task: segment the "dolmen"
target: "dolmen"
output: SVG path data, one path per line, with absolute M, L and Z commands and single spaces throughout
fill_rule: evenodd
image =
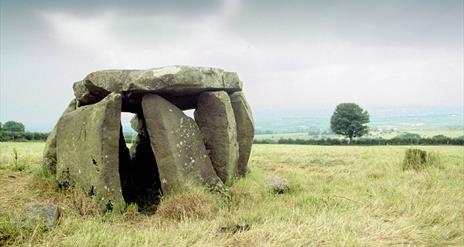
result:
M 113 210 L 122 210 L 129 202 L 144 206 L 157 203 L 160 196 L 180 192 L 192 183 L 206 186 L 214 190 L 221 189 L 235 179 L 243 176 L 246 172 L 254 134 L 254 128 L 252 112 L 242 91 L 242 83 L 236 73 L 215 68 L 180 66 L 170 66 L 144 70 L 104 70 L 91 73 L 82 80 L 74 83 L 73 88 L 75 97 L 66 108 L 47 140 L 44 152 L 44 166 L 56 179 L 60 187 L 79 187 L 92 197 L 102 212 Z M 137 134 L 132 143 L 130 150 L 126 147 L 121 124 L 121 112 L 130 112 L 135 114 L 130 124 Z M 194 119 L 186 115 L 183 110 L 195 109 Z

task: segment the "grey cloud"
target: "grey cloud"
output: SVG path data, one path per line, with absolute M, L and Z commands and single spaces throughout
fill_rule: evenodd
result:
M 222 67 L 239 73 L 243 81 L 247 97 L 254 109 L 305 109 L 317 107 L 331 107 L 342 101 L 355 101 L 367 106 L 418 105 L 462 105 L 464 88 L 463 61 L 463 22 L 462 1 L 245 1 L 144 1 L 135 3 L 131 1 L 24 1 L 1 0 L 0 40 L 1 77 L 0 94 L 0 121 L 15 119 L 41 130 L 48 130 L 72 96 L 71 82 L 79 80 L 92 71 L 111 68 L 145 68 L 176 64 Z
M 336 39 L 342 39 L 372 45 L 426 45 L 461 46 L 463 41 L 464 9 L 464 1 L 458 0 L 435 1 L 429 0 L 355 1 L 289 1 L 268 0 L 264 1 L 244 1 L 241 16 L 234 20 L 231 24 L 237 32 L 244 32 L 247 36 L 264 39 L 311 39 L 315 40 Z
M 154 15 L 169 12 L 170 14 L 181 15 L 187 17 L 204 14 L 213 10 L 218 7 L 221 1 L 215 0 L 202 0 L 198 1 L 180 0 L 172 0 L 168 1 L 158 0 L 140 0 L 136 1 L 124 0 L 101 0 L 97 1 L 93 0 L 81 0 L 77 1 L 61 0 L 23 0 L 19 1 L 13 0 L 3 0 L 2 3 L 2 7 L 12 12 L 21 12 L 32 9 L 55 12 L 62 11 L 72 13 L 76 15 L 88 16 L 97 15 L 108 10 L 112 10 L 127 14 L 128 15 Z

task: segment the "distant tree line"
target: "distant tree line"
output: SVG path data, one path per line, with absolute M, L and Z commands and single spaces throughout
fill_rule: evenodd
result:
M 31 132 L 25 131 L 25 127 L 23 123 L 13 121 L 10 121 L 3 123 L 0 122 L 0 142 L 15 142 L 38 141 L 46 141 L 48 137 L 49 133 L 37 132 Z M 124 138 L 126 143 L 132 143 L 133 139 L 133 135 L 129 133 L 124 133 Z
M 390 139 L 378 138 L 360 138 L 351 140 L 351 144 L 358 145 L 464 145 L 464 136 L 453 138 L 442 135 L 437 135 L 433 137 L 423 137 L 418 134 L 406 133 Z M 30 132 L 25 131 L 25 126 L 21 122 L 9 121 L 4 123 L 5 124 L 0 123 L 0 142 L 15 141 L 19 142 L 24 141 L 45 141 L 50 133 Z M 254 140 L 254 143 L 259 144 L 289 144 L 312 145 L 346 145 L 350 144 L 348 139 L 329 138 L 315 139 L 302 139 L 282 138 L 277 141 L 269 139 L 259 140 Z M 124 133 L 125 143 L 132 143 L 133 135 L 129 133 Z
M 416 134 L 405 134 L 390 139 L 378 138 L 364 138 L 354 139 L 350 142 L 346 139 L 329 138 L 317 139 L 302 139 L 282 138 L 277 141 L 268 139 L 260 140 L 254 140 L 254 144 L 288 144 L 311 145 L 346 145 L 350 144 L 357 145 L 464 145 L 464 136 L 459 137 L 455 138 L 447 137 L 442 135 L 438 135 L 430 138 L 428 137 L 422 137 Z
M 26 141 L 44 141 L 48 138 L 48 133 L 32 132 L 18 132 L 4 131 L 0 131 L 0 142 L 6 142 L 11 141 L 11 142 L 15 141 L 19 142 Z
M 9 121 L 4 123 L 0 123 L 0 142 L 13 141 L 44 141 L 48 138 L 48 133 L 31 132 L 27 132 L 26 133 L 24 124 L 17 122 L 13 121 Z

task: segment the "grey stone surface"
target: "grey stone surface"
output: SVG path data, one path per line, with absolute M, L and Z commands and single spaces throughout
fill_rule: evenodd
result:
M 268 184 L 269 189 L 275 193 L 280 194 L 285 193 L 289 191 L 289 187 L 288 180 L 286 179 L 281 178 L 277 176 L 274 176 L 269 179 Z
M 176 66 L 169 66 L 165 67 L 143 70 L 108 70 L 93 72 L 88 75 L 81 81 L 77 82 L 73 85 L 74 93 L 80 105 L 92 104 L 103 98 L 111 92 L 122 92 L 130 94 L 135 98 L 135 105 L 141 97 L 140 93 L 154 93 L 163 95 L 165 97 L 173 97 L 181 95 L 182 96 L 194 95 L 209 90 L 224 90 L 228 92 L 233 92 L 241 90 L 242 84 L 237 74 L 232 72 L 225 72 L 223 69 L 202 67 Z M 192 107 L 190 102 L 184 102 L 180 99 L 179 105 L 185 105 L 185 108 Z
M 234 177 L 237 171 L 237 167 L 239 152 L 237 140 L 237 129 L 233 110 L 229 96 L 225 91 L 218 91 L 216 92 L 205 92 L 201 94 L 198 100 L 198 105 L 194 113 L 195 120 L 203 133 L 206 147 L 209 152 L 210 157 L 217 175 L 218 175 L 224 183 Z
M 46 142 L 45 147 L 43 153 L 43 164 L 44 168 L 49 174 L 54 175 L 56 174 L 56 163 L 57 159 L 56 150 L 56 139 L 57 125 L 55 125 L 53 129 L 48 136 Z M 68 105 L 62 115 L 71 112 L 75 110 L 77 104 L 75 99 L 73 99 Z
M 237 137 L 239 148 L 239 155 L 237 171 L 237 176 L 243 176 L 247 170 L 247 166 L 251 152 L 252 145 L 254 136 L 254 121 L 252 115 L 251 109 L 248 104 L 244 95 L 242 92 L 235 92 L 230 95 L 231 102 L 234 112 L 237 128 Z
M 42 205 L 36 204 L 26 206 L 23 210 L 21 216 L 23 220 L 32 221 L 38 223 L 43 223 L 45 226 L 50 228 L 55 226 L 58 222 L 61 214 L 61 210 L 57 205 L 53 204 Z
M 203 137 L 197 125 L 193 119 L 187 116 L 178 108 L 163 98 L 157 95 L 150 94 L 145 96 L 142 101 L 142 105 L 143 113 L 152 148 L 158 168 L 163 193 L 169 193 L 182 190 L 188 180 L 215 187 L 217 186 L 221 187 L 222 183 L 214 171 L 203 142 Z
M 145 134 L 146 130 L 146 128 L 144 120 L 141 113 L 137 113 L 139 114 L 135 114 L 131 120 L 130 119 L 131 128 L 136 132 L 139 134 Z
M 120 166 L 120 158 L 124 159 L 124 157 L 120 157 L 120 151 L 124 150 L 125 146 L 120 150 L 121 140 L 121 127 L 120 123 L 121 107 L 121 96 L 118 94 L 112 94 L 96 104 L 77 108 L 76 110 L 63 115 L 59 121 L 57 127 L 57 177 L 58 183 L 62 186 L 77 186 L 83 188 L 89 195 L 93 196 L 102 213 L 108 210 L 123 210 L 125 203 L 122 194 L 121 184 L 119 172 Z

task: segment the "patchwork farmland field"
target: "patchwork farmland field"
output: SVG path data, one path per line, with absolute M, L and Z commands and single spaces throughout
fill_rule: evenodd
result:
M 376 131 L 370 131 L 369 135 L 364 137 L 371 138 L 380 138 L 389 139 L 407 133 L 420 135 L 421 137 L 428 138 L 439 135 L 443 135 L 447 137 L 454 138 L 464 136 L 464 129 L 458 129 L 452 130 L 441 129 L 437 130 L 416 130 L 398 131 L 394 131 L 387 133 Z M 314 135 L 310 135 L 306 132 L 296 132 L 294 133 L 281 133 L 263 134 L 259 134 L 255 135 L 255 140 L 260 140 L 258 141 L 267 140 L 277 141 L 280 139 L 288 139 L 286 138 L 295 139 L 301 139 L 305 140 L 309 139 L 326 138 L 344 138 L 334 134 Z
M 97 215 L 85 195 L 78 191 L 59 192 L 51 180 L 42 175 L 40 165 L 44 143 L 0 143 L 0 245 L 51 246 L 327 246 L 338 245 L 361 246 L 396 245 L 464 245 L 464 146 L 426 146 L 418 148 L 437 153 L 440 158 L 439 164 L 417 171 L 402 171 L 401 164 L 407 146 L 323 146 L 273 145 L 254 145 L 249 165 L 250 171 L 245 178 L 235 182 L 226 194 L 214 194 L 195 187 L 181 194 L 163 199 L 156 213 L 149 215 L 138 213 L 135 207 L 131 206 L 122 214 Z M 62 216 L 57 227 L 49 229 L 33 225 L 18 224 L 22 207 L 32 203 L 57 203 L 62 209 Z M 288 179 L 291 191 L 283 194 L 272 194 L 267 187 L 267 180 L 274 175 Z M 13 148 L 17 150 L 18 160 L 14 161 Z

